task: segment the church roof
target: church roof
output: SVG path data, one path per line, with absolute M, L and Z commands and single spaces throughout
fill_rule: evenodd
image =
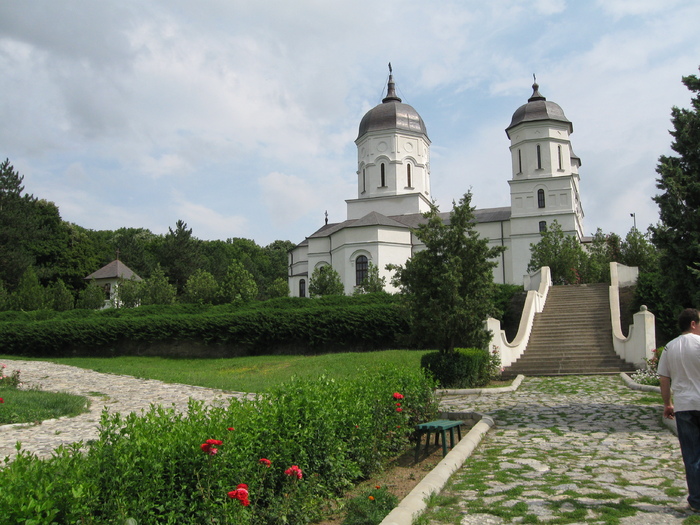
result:
M 526 104 L 519 107 L 514 113 L 510 124 L 506 129 L 506 133 L 510 139 L 509 131 L 514 127 L 524 122 L 547 120 L 555 120 L 567 123 L 569 128 L 569 133 L 573 133 L 573 125 L 566 117 L 561 107 L 556 103 L 549 101 L 539 93 L 539 85 L 535 82 L 532 87 L 534 92 Z
M 110 279 L 119 278 L 128 280 L 133 278 L 138 281 L 142 280 L 139 276 L 123 263 L 117 259 L 113 261 L 101 268 L 84 278 L 85 280 L 100 279 Z
M 424 121 L 413 107 L 407 104 L 402 103 L 402 99 L 396 95 L 395 86 L 392 73 L 390 74 L 388 84 L 387 95 L 382 101 L 382 103 L 376 106 L 365 114 L 360 123 L 357 141 L 366 134 L 373 131 L 389 130 L 398 129 L 423 134 L 427 137 L 427 130 Z
M 375 226 L 384 226 L 409 229 L 415 229 L 421 224 L 427 222 L 422 213 L 418 213 L 392 216 L 386 216 L 376 212 L 372 212 L 359 219 L 354 219 L 348 220 L 338 223 L 326 224 L 296 246 L 302 246 L 308 244 L 308 238 L 317 238 L 328 237 L 345 228 Z M 505 221 L 509 220 L 511 216 L 511 207 L 496 208 L 478 209 L 474 211 L 475 219 L 477 223 L 483 223 Z M 445 223 L 449 221 L 450 212 L 441 212 L 440 216 Z

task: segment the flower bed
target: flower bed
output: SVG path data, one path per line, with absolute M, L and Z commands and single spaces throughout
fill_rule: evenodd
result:
M 99 440 L 86 445 L 82 454 L 80 444 L 59 449 L 50 460 L 41 460 L 23 451 L 0 472 L 0 512 L 9 522 L 86 523 L 170 523 L 303 524 L 317 518 L 326 500 L 338 496 L 356 481 L 369 477 L 406 446 L 415 423 L 435 417 L 437 407 L 433 392 L 434 383 L 417 371 L 394 369 L 360 374 L 360 380 L 336 381 L 324 377 L 312 381 L 294 380 L 257 399 L 211 408 L 192 401 L 186 414 L 177 414 L 173 409 L 155 407 L 140 416 L 103 413 Z

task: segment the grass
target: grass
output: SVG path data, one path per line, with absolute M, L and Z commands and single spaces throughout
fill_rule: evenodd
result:
M 388 350 L 386 351 L 337 353 L 307 356 L 301 355 L 272 355 L 227 358 L 197 359 L 135 356 L 103 357 L 38 358 L 1 355 L 0 359 L 10 359 L 45 361 L 108 373 L 133 376 L 138 378 L 159 380 L 170 383 L 179 383 L 231 391 L 264 393 L 274 386 L 287 381 L 293 377 L 312 378 L 324 375 L 337 379 L 355 377 L 364 370 L 374 370 L 391 365 L 415 369 L 419 368 L 421 357 L 428 351 L 406 350 Z M 507 386 L 512 382 L 498 381 L 490 386 Z
M 36 390 L 24 390 L 0 385 L 0 398 L 4 399 L 0 407 L 0 424 L 23 423 L 29 423 L 67 416 L 72 417 L 87 411 L 89 406 L 89 402 L 86 397 L 64 393 L 47 392 Z
M 106 373 L 134 376 L 140 378 L 161 380 L 166 382 L 187 384 L 230 391 L 251 392 L 265 392 L 275 385 L 285 382 L 294 376 L 308 378 L 324 375 L 337 379 L 357 376 L 358 370 L 367 369 L 371 370 L 391 365 L 419 369 L 421 357 L 426 351 L 390 350 L 386 351 L 355 353 L 339 353 L 310 356 L 297 355 L 236 357 L 232 358 L 196 359 L 132 356 L 125 356 L 106 358 L 77 357 L 65 358 L 31 358 L 12 356 L 0 356 L 4 359 L 39 360 L 74 366 Z

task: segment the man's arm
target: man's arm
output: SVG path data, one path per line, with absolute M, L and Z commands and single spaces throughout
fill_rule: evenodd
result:
M 663 417 L 669 419 L 674 419 L 674 408 L 671 397 L 671 381 L 669 377 L 665 376 L 659 376 L 660 380 L 660 388 L 663 402 L 664 406 L 664 410 Z

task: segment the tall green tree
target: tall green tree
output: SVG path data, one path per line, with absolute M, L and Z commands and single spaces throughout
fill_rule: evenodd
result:
M 192 231 L 183 220 L 178 220 L 175 229 L 169 228 L 168 233 L 164 236 L 160 251 L 159 262 L 165 272 L 169 277 L 170 281 L 176 288 L 178 294 L 182 294 L 188 278 L 196 269 L 202 267 L 203 259 L 201 253 L 201 242 L 193 236 Z
M 14 290 L 19 283 L 20 279 L 28 267 L 34 264 L 34 258 L 30 249 L 30 244 L 34 238 L 37 229 L 34 204 L 36 200 L 32 195 L 24 193 L 23 181 L 24 177 L 17 172 L 7 158 L 0 166 L 0 278 L 6 282 L 10 290 Z
M 314 269 L 310 278 L 309 289 L 309 294 L 311 298 L 329 295 L 344 295 L 344 288 L 339 275 L 337 271 L 330 265 L 324 265 Z
M 661 250 L 661 263 L 671 301 L 680 308 L 696 306 L 700 300 L 700 279 L 691 273 L 695 263 L 700 261 L 700 80 L 697 75 L 683 77 L 682 82 L 693 94 L 690 109 L 673 107 L 671 111 L 673 128 L 670 132 L 673 138 L 671 147 L 677 156 L 660 156 L 656 171 L 658 172 L 657 187 L 662 193 L 653 198 L 659 207 L 660 223 L 652 228 L 654 244 Z
M 442 354 L 452 354 L 456 345 L 480 348 L 485 348 L 489 340 L 489 333 L 484 327 L 484 321 L 494 313 L 494 293 L 493 270 L 497 265 L 496 259 L 503 251 L 504 247 L 488 247 L 488 239 L 480 237 L 475 228 L 474 209 L 471 205 L 472 194 L 467 192 L 453 208 L 448 222 L 442 219 L 436 206 L 432 206 L 430 211 L 424 214 L 426 221 L 413 232 L 424 245 L 425 249 L 417 253 L 402 266 L 390 266 L 396 273 L 392 282 L 400 288 L 407 302 L 411 318 L 412 333 L 419 343 L 438 349 Z

